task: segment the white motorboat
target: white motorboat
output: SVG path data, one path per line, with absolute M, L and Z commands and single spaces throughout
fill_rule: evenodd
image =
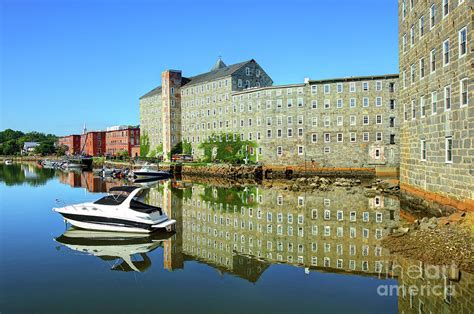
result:
M 142 179 L 157 179 L 155 180 L 167 179 L 171 177 L 171 173 L 167 171 L 156 170 L 150 165 L 144 165 L 141 169 L 134 171 L 133 170 L 133 175 L 135 178 Z
M 109 194 L 94 202 L 90 202 L 67 206 L 60 208 L 53 208 L 53 210 L 61 214 L 67 222 L 76 227 L 84 229 L 104 231 L 132 232 L 139 233 L 149 233 L 161 229 L 165 229 L 169 232 L 174 230 L 176 221 L 168 218 L 165 212 L 161 208 L 146 204 L 142 202 L 149 190 L 144 187 L 130 186 L 120 186 L 118 187 L 113 187 L 109 190 Z
M 152 251 L 163 244 L 162 243 L 173 235 L 169 233 L 140 234 L 98 231 L 93 231 L 70 228 L 63 234 L 55 239 L 55 241 L 73 250 L 100 258 L 107 261 L 112 260 L 116 261 L 111 270 L 124 271 L 133 271 L 142 272 L 151 266 L 151 259 L 145 254 Z

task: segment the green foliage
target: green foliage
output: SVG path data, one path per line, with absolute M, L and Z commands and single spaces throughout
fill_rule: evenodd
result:
M 64 156 L 68 150 L 68 146 L 64 145 L 60 145 L 56 147 L 56 155 L 59 156 Z
M 230 189 L 228 188 L 209 186 L 205 186 L 203 194 L 199 197 L 203 200 L 212 204 L 228 204 L 230 210 L 233 210 L 234 204 L 239 209 L 243 206 L 256 206 L 256 187 L 252 187 L 238 188 L 235 187 Z
M 144 130 L 142 136 L 141 134 L 140 143 L 140 155 L 141 157 L 145 157 L 148 156 L 150 150 L 150 146 L 149 137 L 148 135 Z
M 53 154 L 56 152 L 56 148 L 54 146 L 58 138 L 52 134 L 46 134 L 34 131 L 28 133 L 24 133 L 20 131 L 16 131 L 11 129 L 7 129 L 0 132 L 0 153 L 4 155 L 12 155 L 19 154 L 25 142 L 37 142 L 41 145 L 34 150 L 41 154 Z
M 231 163 L 244 163 L 245 158 L 248 158 L 248 161 L 252 162 L 256 162 L 256 154 L 250 154 L 250 148 L 252 147 L 256 149 L 257 145 L 255 142 L 242 140 L 237 136 L 235 142 L 233 139 L 233 134 L 227 134 L 223 133 L 218 135 L 213 134 L 210 141 L 204 142 L 199 145 L 199 149 L 203 149 L 203 161 L 206 162 L 216 161 Z
M 14 164 L 12 165 L 6 165 L 0 164 L 0 182 L 4 182 L 8 186 L 27 184 L 33 186 L 37 186 L 44 185 L 48 180 L 52 179 L 55 175 L 55 170 L 36 167 L 34 166 L 30 167 L 27 165 Z M 26 167 L 30 173 L 27 177 L 23 168 Z
M 35 146 L 34 152 L 37 154 L 41 154 L 42 156 L 51 155 L 55 153 L 56 153 L 55 141 L 49 140 L 45 140 L 47 141 L 40 142 L 40 145 L 36 147 Z
M 122 150 L 118 152 L 117 151 L 117 156 L 121 158 L 128 158 L 129 156 L 129 154 L 127 150 Z

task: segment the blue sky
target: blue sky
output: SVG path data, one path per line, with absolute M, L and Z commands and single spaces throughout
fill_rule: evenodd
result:
M 80 132 L 85 121 L 89 129 L 101 129 L 111 125 L 139 123 L 138 98 L 160 84 L 160 72 L 168 68 L 182 70 L 185 77 L 208 71 L 220 54 L 227 65 L 254 58 L 270 75 L 276 84 L 299 83 L 306 77 L 317 79 L 332 77 L 398 73 L 397 28 L 397 0 L 361 0 L 215 1 L 181 0 L 177 1 L 137 0 L 0 0 L 0 71 L 1 129 L 10 128 L 26 131 L 34 130 L 62 135 Z

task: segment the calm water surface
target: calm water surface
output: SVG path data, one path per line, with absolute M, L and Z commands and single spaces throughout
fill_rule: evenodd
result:
M 401 222 L 398 199 L 383 197 L 366 198 L 358 188 L 349 193 L 343 189 L 325 192 L 298 193 L 252 185 L 228 187 L 179 181 L 169 181 L 151 186 L 148 202 L 161 207 L 178 222 L 176 234 L 157 234 L 150 236 L 123 234 L 105 234 L 69 228 L 57 213 L 52 212 L 57 200 L 69 204 L 98 199 L 108 189 L 123 182 L 107 182 L 93 177 L 92 173 L 69 173 L 37 168 L 33 165 L 0 165 L 1 213 L 0 233 L 1 255 L 0 313 L 28 312 L 43 313 L 139 312 L 200 313 L 395 313 L 409 301 L 396 295 L 382 297 L 376 292 L 379 285 L 396 286 L 400 279 L 385 276 L 393 267 L 393 260 L 380 245 L 380 238 Z

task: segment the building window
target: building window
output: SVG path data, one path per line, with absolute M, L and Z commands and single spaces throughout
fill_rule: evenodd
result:
M 425 75 L 425 62 L 424 58 L 422 58 L 419 60 L 420 72 L 420 79 L 423 79 Z
M 343 116 L 337 116 L 337 124 L 338 126 L 342 126 L 343 124 Z
M 324 133 L 324 141 L 325 143 L 329 143 L 330 141 L 330 133 Z
M 363 140 L 364 142 L 368 142 L 369 140 L 369 133 L 368 132 L 364 132 L 363 135 Z
M 329 99 L 325 99 L 324 102 L 324 109 L 329 109 L 330 107 L 330 101 Z
M 448 65 L 450 61 L 449 46 L 449 39 L 448 39 L 443 42 L 443 64 L 444 66 Z
M 460 81 L 460 106 L 467 106 L 468 104 L 468 78 L 465 78 Z
M 364 115 L 363 118 L 363 123 L 364 125 L 368 125 L 369 123 L 369 116 L 368 115 Z
M 420 109 L 421 117 L 425 117 L 426 113 L 425 102 L 424 96 L 421 96 L 420 99 Z
M 462 57 L 466 55 L 467 53 L 467 28 L 465 27 L 459 31 L 459 56 Z
M 356 125 L 356 117 L 355 115 L 351 115 L 350 118 L 350 124 L 351 126 Z
M 434 73 L 436 70 L 436 50 L 434 49 L 432 49 L 430 53 L 430 73 Z
M 314 133 L 312 135 L 312 141 L 313 143 L 317 143 L 317 135 L 318 134 Z
M 395 134 L 390 134 L 390 143 L 391 145 L 395 144 Z M 391 153 L 393 153 L 393 151 L 391 148 Z
M 339 109 L 343 107 L 343 103 L 342 99 L 337 99 L 337 108 Z
M 330 118 L 329 116 L 325 116 L 324 121 L 324 125 L 325 127 L 329 127 L 330 125 Z
M 364 91 L 368 91 L 369 89 L 369 82 L 363 82 L 363 89 Z
M 350 98 L 350 108 L 355 108 L 356 106 L 356 99 L 354 98 Z
M 431 4 L 430 11 L 430 29 L 432 29 L 435 25 L 436 10 L 436 6 L 433 4 L 432 6 Z
M 245 71 L 246 69 L 246 75 L 249 76 L 250 76 L 250 68 L 248 67 L 246 67 Z
M 419 20 L 419 34 L 420 38 L 423 37 L 424 33 L 424 16 L 421 16 Z
M 445 142 L 445 157 L 446 163 L 452 163 L 453 161 L 452 148 L 453 150 L 453 142 L 452 137 L 446 137 Z
M 271 138 L 272 136 L 272 131 L 273 130 L 269 129 L 267 131 L 267 138 Z
M 343 84 L 342 83 L 338 83 L 337 86 L 337 91 L 338 93 L 342 93 L 343 91 Z
M 287 131 L 287 137 L 292 137 L 292 128 L 288 128 Z
M 412 64 L 410 67 L 410 76 L 411 82 L 409 83 L 414 84 L 415 82 L 415 64 Z
M 330 84 L 325 84 L 324 87 L 324 94 L 329 94 L 330 92 Z
M 242 88 L 243 83 L 242 85 L 242 79 L 238 79 L 238 87 L 241 88 Z
M 416 100 L 415 101 L 413 98 L 411 107 L 412 115 L 412 120 L 416 119 Z
M 451 86 L 449 85 L 447 86 L 445 86 L 444 91 L 445 109 L 446 111 L 451 110 Z
M 277 138 L 281 138 L 282 136 L 282 129 L 277 129 Z
M 330 153 L 330 147 L 324 147 L 324 151 L 325 155 L 326 153 Z
M 447 16 L 449 13 L 449 0 L 443 0 L 443 18 Z
M 382 141 L 382 132 L 376 132 L 376 141 Z
M 351 132 L 350 135 L 350 142 L 356 142 L 356 134 L 355 132 Z
M 431 95 L 431 111 L 432 115 L 436 114 L 437 112 L 437 92 L 432 92 Z
M 395 117 L 390 117 L 389 124 L 390 127 L 395 127 Z
M 290 108 L 292 107 L 292 99 L 287 99 L 287 107 Z
M 343 134 L 341 133 L 337 133 L 337 142 L 343 142 Z
M 277 146 L 277 154 L 278 156 L 282 156 L 283 150 L 282 151 L 282 146 Z
M 304 147 L 302 146 L 298 146 L 298 155 L 303 155 L 304 153 Z
M 410 46 L 412 47 L 414 46 L 415 36 L 415 29 L 413 24 L 410 29 Z
M 356 87 L 355 82 L 350 82 L 350 92 L 356 92 Z
M 376 97 L 376 103 L 375 105 L 379 107 L 382 106 L 382 97 Z
M 368 97 L 364 97 L 363 100 L 363 107 L 368 107 L 369 105 L 369 99 Z
M 312 109 L 317 109 L 317 100 L 312 100 Z
M 421 153 L 420 155 L 421 161 L 426 161 L 426 141 L 427 140 L 423 139 L 421 140 L 420 141 L 420 151 L 421 149 L 420 153 Z
M 376 115 L 376 124 L 382 124 L 382 115 Z
M 376 91 L 381 91 L 382 89 L 382 83 L 381 81 L 377 81 L 376 84 Z

